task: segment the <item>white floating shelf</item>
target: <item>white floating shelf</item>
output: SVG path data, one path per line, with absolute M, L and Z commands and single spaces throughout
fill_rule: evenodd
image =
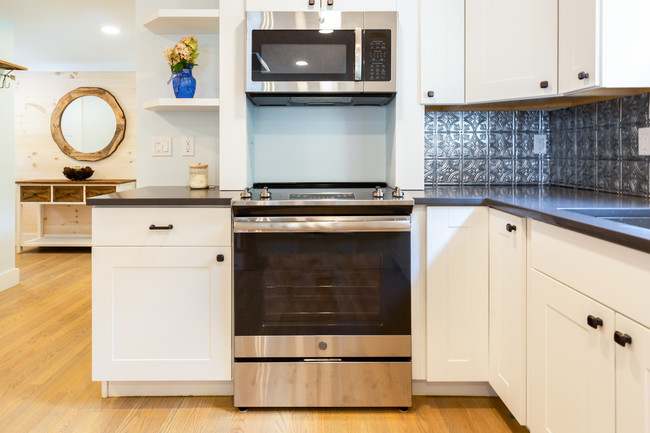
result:
M 215 112 L 219 110 L 219 98 L 190 98 L 186 99 L 168 98 L 160 98 L 149 100 L 144 102 L 143 109 L 160 112 Z
M 198 34 L 219 34 L 219 9 L 160 9 L 145 20 L 144 26 L 153 33 L 158 34 L 178 34 L 185 33 L 189 35 Z

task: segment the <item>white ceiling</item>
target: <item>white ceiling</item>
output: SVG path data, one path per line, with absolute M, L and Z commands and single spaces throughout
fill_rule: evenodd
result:
M 33 71 L 135 71 L 135 46 L 134 42 L 135 18 L 135 0 L 0 0 L 0 19 L 13 23 L 14 31 L 14 63 L 24 66 Z M 113 36 L 105 35 L 99 29 L 107 24 L 121 29 L 121 34 Z

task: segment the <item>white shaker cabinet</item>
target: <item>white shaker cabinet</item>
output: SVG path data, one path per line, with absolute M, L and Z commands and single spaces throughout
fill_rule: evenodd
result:
M 619 343 L 614 344 L 615 348 L 616 370 L 616 433 L 650 433 L 650 329 L 643 326 L 627 318 L 620 314 L 616 314 L 616 330 L 619 334 Z M 621 345 L 628 335 L 632 343 Z
M 427 382 L 479 382 L 488 380 L 488 209 L 484 207 L 427 207 L 426 254 L 427 258 L 426 281 L 426 296 Z
M 94 207 L 93 212 L 93 243 L 92 260 L 93 380 L 102 381 L 231 381 L 231 217 L 229 208 L 170 208 Z
M 433 105 L 444 104 L 463 104 L 465 100 L 465 61 L 464 56 L 465 44 L 465 2 L 454 0 L 419 0 L 420 12 L 420 103 Z
M 615 431 L 615 376 L 614 371 L 615 354 L 613 340 L 615 312 L 536 270 L 531 270 L 529 281 L 529 372 L 528 425 L 532 433 L 552 432 L 556 433 L 611 433 Z
M 504 100 L 510 100 L 557 95 L 557 3 L 552 0 L 466 0 L 465 4 L 466 16 L 465 51 L 466 59 L 466 102 L 471 103 Z
M 571 93 L 602 88 L 650 87 L 650 56 L 645 55 L 650 41 L 647 19 L 650 14 L 650 3 L 646 0 L 558 0 L 559 36 L 558 47 L 559 93 Z
M 489 216 L 489 383 L 521 425 L 526 425 L 526 219 L 490 208 Z

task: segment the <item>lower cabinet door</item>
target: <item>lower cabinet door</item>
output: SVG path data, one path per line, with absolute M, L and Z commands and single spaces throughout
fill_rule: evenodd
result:
M 231 254 L 229 247 L 94 247 L 92 253 L 93 280 L 92 297 L 92 330 L 93 380 L 102 381 L 227 380 L 231 380 Z
M 486 207 L 427 207 L 426 240 L 427 270 L 426 274 L 427 370 L 427 382 L 460 382 L 487 381 L 488 377 L 488 211 Z
M 508 214 L 490 208 L 489 260 L 489 383 L 521 425 L 526 425 L 526 219 Z
M 532 268 L 529 275 L 528 344 L 528 423 L 531 433 L 611 433 L 615 431 L 615 358 L 613 340 L 615 312 Z
M 615 343 L 616 357 L 616 432 L 635 433 L 650 433 L 650 329 L 643 326 L 623 316 L 616 314 L 616 331 L 620 333 L 618 339 L 621 344 Z M 629 336 L 629 340 L 625 341 L 625 346 L 621 345 L 625 336 Z

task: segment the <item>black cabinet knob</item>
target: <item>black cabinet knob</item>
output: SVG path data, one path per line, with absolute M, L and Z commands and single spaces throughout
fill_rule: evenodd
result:
M 309 0 L 308 4 L 311 6 L 315 5 L 315 0 Z
M 578 79 L 581 80 L 589 78 L 589 73 L 587 73 L 583 71 L 581 71 L 578 75 Z
M 541 81 L 540 84 L 540 88 L 542 88 L 543 89 L 548 88 L 549 84 L 548 81 Z
M 505 230 L 509 232 L 516 231 L 516 225 L 513 225 L 509 223 L 507 223 L 505 228 L 507 229 Z
M 587 318 L 587 322 L 589 326 L 595 329 L 599 328 L 597 327 L 599 326 L 603 326 L 603 321 L 601 318 L 593 316 L 594 315 L 589 315 Z
M 224 255 L 222 254 L 218 254 L 216 257 L 217 262 L 223 262 L 225 259 Z
M 616 343 L 624 347 L 627 344 L 631 344 L 632 342 L 632 338 L 630 335 L 622 333 L 619 331 L 615 331 L 614 335 L 614 339 Z
M 431 91 L 431 90 L 427 92 L 427 96 L 430 98 L 434 97 L 434 91 Z
M 328 6 L 333 6 L 334 0 L 328 0 L 327 3 Z

